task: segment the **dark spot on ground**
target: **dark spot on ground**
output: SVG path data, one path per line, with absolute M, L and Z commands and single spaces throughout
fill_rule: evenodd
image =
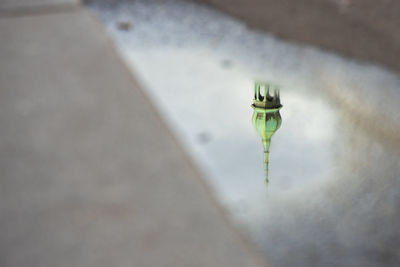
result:
M 221 61 L 221 66 L 226 69 L 230 69 L 233 65 L 231 60 L 225 59 Z
M 117 28 L 120 30 L 124 31 L 128 31 L 132 29 L 132 25 L 131 22 L 127 21 L 119 21 L 117 24 Z
M 211 135 L 208 133 L 206 132 L 202 132 L 198 134 L 196 138 L 198 143 L 201 144 L 206 144 L 211 141 Z

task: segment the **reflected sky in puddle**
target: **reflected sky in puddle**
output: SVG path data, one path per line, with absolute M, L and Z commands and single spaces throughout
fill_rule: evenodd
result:
M 356 63 L 316 49 L 282 42 L 271 36 L 249 30 L 243 24 L 212 10 L 191 3 L 175 1 L 137 1 L 112 7 L 95 3 L 91 5 L 100 14 L 127 63 L 139 77 L 146 93 L 208 180 L 217 197 L 238 224 L 242 225 L 259 245 L 271 266 L 398 266 L 400 262 L 400 234 L 397 228 L 400 222 L 400 168 L 399 164 L 400 138 L 400 80 L 398 76 L 378 67 Z M 265 187 L 264 154 L 261 138 L 252 125 L 254 86 L 255 80 L 268 80 L 280 85 L 282 125 L 272 138 L 269 157 L 269 185 Z M 132 29 L 122 31 L 117 28 L 123 20 L 132 23 Z

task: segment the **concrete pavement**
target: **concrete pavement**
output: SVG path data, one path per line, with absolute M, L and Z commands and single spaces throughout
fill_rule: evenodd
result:
M 64 7 L 71 6 L 76 6 L 80 4 L 80 0 L 0 0 L 0 11 L 12 11 L 27 10 L 38 9 L 57 8 L 59 9 Z
M 283 0 L 279 1 L 271 0 L 196 0 L 203 3 L 207 3 L 244 21 L 250 26 L 273 34 L 281 38 L 310 44 L 338 52 L 345 56 L 365 61 L 375 62 L 390 68 L 395 71 L 400 71 L 400 63 L 398 59 L 400 55 L 400 21 L 399 17 L 400 9 L 400 2 L 396 0 L 386 0 L 382 1 L 368 0 Z
M 209 190 L 149 102 L 142 93 L 138 84 L 116 54 L 113 45 L 94 16 L 84 8 L 78 7 L 69 11 L 0 17 L 0 243 L 0 266 L 61 266 L 259 266 L 264 265 L 253 251 L 253 247 L 232 228 L 214 201 Z

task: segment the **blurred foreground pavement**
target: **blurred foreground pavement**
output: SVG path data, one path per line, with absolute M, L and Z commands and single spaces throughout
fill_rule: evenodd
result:
M 89 266 L 262 266 L 249 244 L 230 227 L 205 186 L 187 158 L 141 91 L 138 85 L 116 54 L 113 46 L 95 17 L 77 4 L 72 8 L 56 10 L 53 5 L 52 12 L 31 12 L 4 14 L 0 17 L 0 235 L 0 267 Z

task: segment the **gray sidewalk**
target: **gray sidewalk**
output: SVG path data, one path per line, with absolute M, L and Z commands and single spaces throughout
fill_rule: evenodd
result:
M 89 266 L 259 266 L 263 265 L 249 244 L 228 223 L 194 168 L 157 114 L 115 52 L 113 47 L 96 18 L 85 9 L 79 7 L 69 11 L 0 17 L 0 233 L 0 267 Z
M 0 0 L 0 11 L 8 12 L 17 11 L 31 11 L 41 9 L 41 10 L 46 9 L 52 8 L 59 9 L 66 7 L 76 7 L 80 4 L 81 0 Z

